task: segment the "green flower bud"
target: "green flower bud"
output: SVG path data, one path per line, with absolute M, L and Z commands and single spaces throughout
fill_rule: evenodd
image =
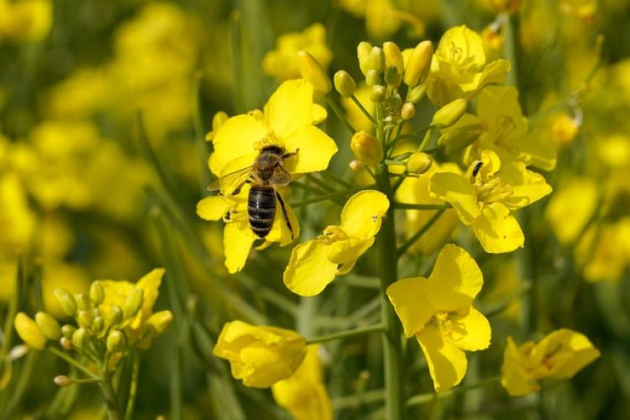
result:
M 430 168 L 433 161 L 430 155 L 422 152 L 414 152 L 409 158 L 407 162 L 407 172 L 415 174 L 423 174 L 427 172 Z
M 303 78 L 313 86 L 314 90 L 327 94 L 332 88 L 332 84 L 322 65 L 309 53 L 305 51 L 298 51 L 298 64 L 299 70 Z
M 83 310 L 80 310 L 77 317 L 77 321 L 80 327 L 85 329 L 90 328 L 92 323 L 93 319 L 92 315 L 87 311 Z
M 421 101 L 426 93 L 426 86 L 427 85 L 423 84 L 410 89 L 407 95 L 407 101 L 415 104 Z
M 385 56 L 386 65 L 389 72 L 392 67 L 395 68 L 397 78 L 395 83 L 390 83 L 391 80 L 386 83 L 393 86 L 397 88 L 402 81 L 402 76 L 404 72 L 404 59 L 399 47 L 395 43 L 391 42 L 385 42 L 383 45 L 383 49 Z
M 381 85 L 376 85 L 372 87 L 370 95 L 371 100 L 375 102 L 381 102 L 385 100 L 386 99 L 387 91 L 385 87 Z
M 367 71 L 366 79 L 366 83 L 368 87 L 372 87 L 376 85 L 379 85 L 381 81 L 381 78 L 377 71 L 371 69 Z
M 94 304 L 95 305 L 100 305 L 104 300 L 105 295 L 103 286 L 97 281 L 96 281 L 91 284 L 89 294 L 90 299 Z
M 143 289 L 134 289 L 126 298 L 123 308 L 123 312 L 124 318 L 128 318 L 133 316 L 137 314 L 141 307 L 143 302 Z
M 477 140 L 483 131 L 483 127 L 481 123 L 474 123 L 472 124 L 464 125 L 459 127 L 455 127 L 448 130 L 443 133 L 438 140 L 438 145 L 443 146 L 447 155 L 461 150 L 467 147 Z
M 411 120 L 415 116 L 416 110 L 415 106 L 413 103 L 409 102 L 405 102 L 402 107 L 401 112 L 401 118 L 406 121 Z
M 372 49 L 372 45 L 367 42 L 360 42 L 357 49 L 357 54 L 360 68 L 362 73 L 366 76 L 369 69 L 368 63 L 370 54 Z
M 86 294 L 82 293 L 78 293 L 74 295 L 74 298 L 77 304 L 77 308 L 79 311 L 84 310 L 82 311 L 87 311 L 91 307 L 89 298 Z
M 58 340 L 61 336 L 61 330 L 59 324 L 55 318 L 48 314 L 44 312 L 38 312 L 35 317 L 35 320 L 40 330 L 44 336 L 48 339 L 53 340 Z
M 375 71 L 380 74 L 385 70 L 385 55 L 383 51 L 380 47 L 374 47 L 371 49 L 370 54 L 368 58 L 368 68 Z
M 108 327 L 109 326 L 113 326 L 119 324 L 123 319 L 123 313 L 122 309 L 118 306 L 116 305 L 112 305 L 112 306 L 106 314 L 106 319 Z
M 119 330 L 114 330 L 109 333 L 106 342 L 107 350 L 112 353 L 120 352 L 124 349 L 126 340 L 124 334 Z
M 58 301 L 62 309 L 66 315 L 71 316 L 75 316 L 77 309 L 77 304 L 73 296 L 69 292 L 64 289 L 55 289 L 54 294 Z
M 344 70 L 340 70 L 334 74 L 334 83 L 335 89 L 339 92 L 342 97 L 349 97 L 355 93 L 356 89 L 356 83 L 352 77 Z
M 72 385 L 73 383 L 72 379 L 65 375 L 59 375 L 54 378 L 54 383 L 59 386 L 64 387 Z
M 63 336 L 64 337 L 68 339 L 72 339 L 72 337 L 75 331 L 76 331 L 76 327 L 72 325 L 68 324 L 61 326 L 61 332 Z
M 409 57 L 408 60 L 404 75 L 404 82 L 410 87 L 415 87 L 424 81 L 429 72 L 433 53 L 433 47 L 431 41 L 423 41 L 417 45 Z
M 84 348 L 87 344 L 89 340 L 89 337 L 86 329 L 82 328 L 78 328 L 74 333 L 72 339 L 72 343 L 74 347 L 80 349 Z
M 391 66 L 386 69 L 384 79 L 387 85 L 394 87 L 395 87 L 399 86 L 402 79 L 401 75 L 394 66 Z
M 105 324 L 103 318 L 99 316 L 93 319 L 91 327 L 92 331 L 93 331 L 97 333 L 101 332 L 104 328 Z
M 432 124 L 434 126 L 441 129 L 449 127 L 454 124 L 463 116 L 467 109 L 467 101 L 462 98 L 453 101 L 444 106 L 435 113 L 433 117 Z
M 388 105 L 390 109 L 395 111 L 396 110 L 400 109 L 402 105 L 402 99 L 400 95 L 396 92 L 394 92 L 390 97 L 388 101 Z
M 364 131 L 361 131 L 354 134 L 351 140 L 350 146 L 355 156 L 358 160 L 370 165 L 375 165 L 383 159 L 383 151 L 376 138 L 370 134 Z

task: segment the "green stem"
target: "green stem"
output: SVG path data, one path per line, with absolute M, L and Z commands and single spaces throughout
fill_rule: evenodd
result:
M 106 406 L 108 414 L 109 420 L 120 420 L 121 418 L 115 391 L 112 383 L 111 376 L 107 372 L 107 368 L 106 366 L 103 367 L 104 375 L 104 379 L 100 382 L 100 386 Z
M 355 407 L 359 406 L 383 401 L 386 395 L 384 390 L 380 389 L 376 390 L 367 391 L 352 395 L 345 396 L 337 398 L 332 401 L 333 407 L 336 410 Z
M 398 256 L 402 256 L 412 245 L 424 235 L 439 218 L 445 210 L 443 207 L 442 209 L 437 211 L 427 223 L 417 232 L 405 241 L 397 250 Z
M 312 344 L 325 342 L 359 336 L 369 334 L 375 332 L 383 332 L 384 328 L 382 324 L 377 324 L 369 326 L 354 329 L 316 337 L 309 338 L 306 340 L 308 345 Z
M 133 355 L 132 375 L 130 387 L 125 416 L 125 420 L 130 420 L 133 418 L 133 414 L 134 410 L 138 384 L 139 374 L 139 357 L 136 351 Z
M 67 362 L 75 367 L 80 370 L 91 378 L 100 381 L 104 380 L 102 378 L 91 371 L 79 362 L 70 356 L 59 350 L 53 347 L 49 347 L 48 349 L 51 353 Z
M 361 103 L 355 95 L 353 93 L 350 98 L 357 106 L 361 111 L 372 123 L 372 124 L 376 126 L 377 124 L 374 118 L 373 117 Z
M 329 97 L 325 95 L 325 101 L 330 107 L 336 115 L 340 121 L 352 136 L 356 133 L 356 131 L 345 117 L 343 113 L 339 108 L 335 102 Z
M 503 50 L 505 59 L 509 61 L 512 66 L 508 75 L 507 83 L 511 85 L 518 86 L 518 77 L 517 44 L 516 36 L 517 32 L 513 20 L 516 17 L 512 17 L 507 13 L 503 13 L 500 18 L 502 22 L 504 33 L 504 46 Z
M 456 394 L 465 392 L 479 388 L 494 385 L 500 382 L 501 377 L 493 377 L 474 384 L 463 386 L 458 387 L 442 393 L 429 393 L 417 395 L 407 400 L 406 406 L 409 407 L 426 403 L 449 396 Z

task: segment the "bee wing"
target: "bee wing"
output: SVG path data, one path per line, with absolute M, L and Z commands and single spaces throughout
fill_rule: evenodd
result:
M 207 188 L 208 191 L 213 191 L 220 190 L 225 194 L 231 195 L 237 191 L 242 184 L 246 182 L 252 170 L 252 166 L 229 173 L 219 178 L 210 184 Z
M 290 173 L 285 170 L 282 166 L 278 165 L 274 168 L 274 171 L 272 177 L 273 183 L 279 185 L 285 185 L 289 183 L 292 179 Z

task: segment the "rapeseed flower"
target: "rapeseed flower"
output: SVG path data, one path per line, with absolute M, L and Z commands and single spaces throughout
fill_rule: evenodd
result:
M 460 220 L 464 225 L 472 227 L 475 234 L 486 252 L 493 253 L 510 252 L 524 245 L 524 235 L 516 219 L 509 212 L 530 205 L 550 193 L 552 189 L 541 175 L 527 170 L 524 163 L 516 161 L 502 166 L 497 154 L 491 151 L 483 151 L 480 160 L 473 163 L 465 176 L 454 173 L 435 173 L 431 179 L 429 186 L 431 196 L 449 202 L 456 210 Z
M 597 207 L 599 195 L 597 183 L 592 179 L 584 177 L 572 177 L 565 180 L 551 198 L 545 210 L 545 218 L 550 228 L 560 243 L 564 245 L 570 245 L 582 234 L 587 224 L 595 213 Z
M 0 0 L 0 41 L 5 38 L 25 42 L 38 42 L 44 39 L 50 31 L 53 21 L 53 2 L 50 0 L 21 0 L 17 1 L 5 0 Z
M 457 246 L 450 244 L 445 246 L 439 254 L 432 273 L 428 279 L 422 277 L 402 279 L 388 287 L 387 294 L 395 310 L 403 325 L 405 336 L 409 338 L 415 336 L 419 343 L 427 360 L 431 377 L 437 392 L 444 392 L 461 382 L 467 370 L 467 362 L 465 351 L 479 351 L 489 347 L 491 336 L 490 324 L 483 314 L 472 306 L 472 301 L 481 290 L 483 279 L 481 271 L 476 263 L 465 250 Z
M 305 338 L 294 331 L 270 326 L 253 326 L 240 321 L 233 321 L 225 324 L 223 328 L 213 351 L 214 355 L 229 361 L 234 378 L 241 380 L 245 386 L 259 388 L 267 388 L 280 381 L 290 378 L 300 366 L 307 353 Z
M 571 378 L 579 371 L 599 357 L 600 353 L 598 349 L 594 347 L 587 337 L 580 333 L 567 329 L 560 329 L 549 334 L 537 344 L 530 340 L 517 347 L 512 337 L 508 337 L 504 357 L 501 383 L 511 396 L 522 396 L 537 391 L 541 388 L 535 381 L 546 378 L 558 380 Z
M 283 275 L 284 284 L 293 292 L 302 296 L 312 296 L 321 293 L 327 285 L 333 281 L 336 276 L 348 273 L 354 266 L 359 257 L 365 253 L 374 243 L 374 238 L 380 229 L 382 219 L 387 212 L 390 204 L 386 196 L 381 192 L 370 190 L 364 190 L 351 197 L 345 205 L 341 213 L 341 224 L 337 226 L 328 226 L 318 238 L 298 245 L 293 249 L 290 261 Z

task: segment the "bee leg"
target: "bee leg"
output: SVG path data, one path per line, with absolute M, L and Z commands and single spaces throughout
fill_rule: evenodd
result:
M 276 196 L 280 204 L 280 205 L 282 211 L 285 222 L 291 234 L 291 238 L 293 241 L 294 237 L 294 232 L 290 221 L 286 210 L 285 204 L 280 194 L 276 191 Z
M 250 184 L 253 182 L 249 179 L 245 181 L 244 180 L 243 184 L 242 184 L 233 191 L 231 195 L 238 195 L 241 191 L 244 184 Z
M 287 159 L 294 156 L 299 152 L 299 147 L 295 152 L 285 153 L 282 157 L 283 159 Z

